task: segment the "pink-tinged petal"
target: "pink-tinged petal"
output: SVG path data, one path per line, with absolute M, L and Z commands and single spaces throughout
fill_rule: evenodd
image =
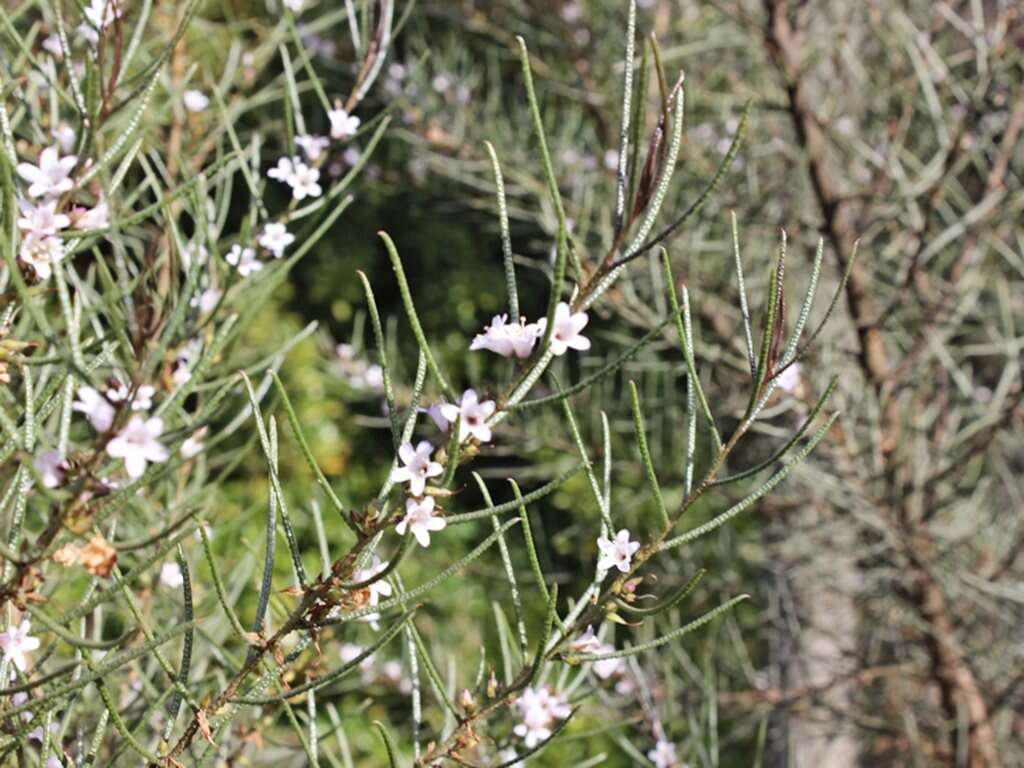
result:
M 70 173 L 77 163 L 78 159 L 76 155 L 69 155 L 59 159 L 59 166 L 64 173 Z
M 487 443 L 491 441 L 492 437 L 492 432 L 490 428 L 485 425 L 482 425 L 476 428 L 475 433 L 476 438 L 482 443 Z
M 435 531 L 439 531 L 445 529 L 447 523 L 444 518 L 435 516 L 429 518 L 425 523 L 426 530 Z
M 407 527 L 407 523 L 404 518 L 398 522 L 395 527 L 396 532 L 400 535 L 404 535 Z
M 571 326 L 574 332 L 578 334 L 585 328 L 589 320 L 588 314 L 580 312 L 573 315 L 571 319 Z
M 168 450 L 163 444 L 153 442 L 145 446 L 144 454 L 144 458 L 152 462 L 161 462 L 166 461 L 169 456 Z
M 474 389 L 468 389 L 464 391 L 461 402 L 463 407 L 478 403 L 478 395 Z
M 558 356 L 564 355 L 567 350 L 567 346 L 563 341 L 553 336 L 551 339 L 550 348 L 553 355 Z
M 440 475 L 444 472 L 443 465 L 437 462 L 430 462 L 427 468 L 426 473 L 426 477 L 435 477 Z
M 591 343 L 588 338 L 581 336 L 576 336 L 566 342 L 567 346 L 577 350 L 584 351 L 590 349 Z
M 459 407 L 448 403 L 441 403 L 438 407 L 441 414 L 449 423 L 453 423 L 459 417 L 460 413 Z
M 489 417 L 494 413 L 496 409 L 496 405 L 494 401 L 486 401 L 483 403 L 481 403 L 481 410 L 485 417 Z
M 129 476 L 134 479 L 140 478 L 145 471 L 146 465 L 146 459 L 138 452 L 133 451 L 124 457 L 125 468 Z
M 410 481 L 411 475 L 407 467 L 398 467 L 393 469 L 390 476 L 391 481 L 395 483 L 401 483 Z
M 419 544 L 423 547 L 428 547 L 430 543 L 430 536 L 428 531 L 424 528 L 419 526 L 414 526 L 412 532 Z
M 413 447 L 410 443 L 403 443 L 398 450 L 399 456 L 403 463 L 408 464 L 414 460 L 416 453 Z
M 17 174 L 30 184 L 34 184 L 43 177 L 39 168 L 29 163 L 19 163 L 16 167 Z
M 416 447 L 416 454 L 424 458 L 428 458 L 433 451 L 433 445 L 428 441 L 425 440 L 418 443 Z
M 418 496 L 422 495 L 425 489 L 425 480 L 422 476 L 414 475 L 409 478 L 409 488 L 411 495 Z
M 427 497 L 417 502 L 413 503 L 428 512 L 432 513 L 435 507 L 436 503 L 434 497 Z

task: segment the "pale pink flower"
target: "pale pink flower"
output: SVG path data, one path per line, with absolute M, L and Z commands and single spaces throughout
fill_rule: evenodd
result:
M 406 515 L 396 526 L 396 532 L 403 536 L 408 528 L 422 547 L 428 547 L 430 543 L 430 532 L 443 530 L 446 526 L 446 519 L 436 514 L 434 498 L 429 496 L 421 499 L 410 498 L 406 500 Z
M 52 274 L 52 266 L 61 261 L 65 255 L 65 248 L 60 238 L 52 236 L 41 236 L 33 234 L 27 234 L 22 240 L 19 250 L 19 259 L 31 267 L 40 280 L 47 280 Z
M 303 151 L 310 162 L 318 160 L 330 144 L 329 139 L 325 137 L 317 135 L 301 135 L 295 137 L 295 142 Z
M 56 127 L 51 130 L 51 134 L 58 144 L 61 150 L 65 153 L 69 153 L 74 150 L 76 139 L 76 132 L 66 123 L 62 122 Z
M 552 353 L 557 356 L 563 355 L 570 348 L 581 350 L 588 350 L 591 345 L 589 340 L 580 334 L 588 322 L 588 315 L 584 312 L 572 313 L 568 303 L 560 302 L 556 308 L 550 345 Z M 546 329 L 546 318 L 541 318 L 538 322 L 542 337 Z
M 160 463 L 167 460 L 169 454 L 167 448 L 158 440 L 163 430 L 163 420 L 157 416 L 145 420 L 137 415 L 132 417 L 128 424 L 107 444 L 106 451 L 113 458 L 122 458 L 125 463 L 125 469 L 131 478 L 136 479 L 144 473 L 148 462 Z
M 179 589 L 183 586 L 184 577 L 181 569 L 177 562 L 166 562 L 161 567 L 159 578 L 162 585 L 172 589 Z
M 410 493 L 414 496 L 421 496 L 424 492 L 427 479 L 441 475 L 444 467 L 439 463 L 430 459 L 434 449 L 428 441 L 421 441 L 414 449 L 411 443 L 404 443 L 398 448 L 399 457 L 404 466 L 395 468 L 391 474 L 391 481 L 398 483 L 408 482 Z
M 263 264 L 257 257 L 255 250 L 249 247 L 244 248 L 237 244 L 234 244 L 228 254 L 225 255 L 225 259 L 228 263 L 236 268 L 240 275 L 245 277 L 263 268 Z
M 648 759 L 654 764 L 655 768 L 679 768 L 680 764 L 678 761 L 674 744 L 660 738 L 656 743 L 655 748 L 647 752 Z
M 299 201 L 309 197 L 320 197 L 322 189 L 318 182 L 320 174 L 319 170 L 300 161 L 295 163 L 290 182 L 294 199 Z
M 440 404 L 441 413 L 447 421 L 453 423 L 459 419 L 459 441 L 463 442 L 472 437 L 483 443 L 489 442 L 492 436 L 492 432 L 486 421 L 496 410 L 495 402 L 490 400 L 479 402 L 477 393 L 472 389 L 467 389 L 463 394 L 460 404 L 456 405 L 445 403 Z
M 792 394 L 799 388 L 801 380 L 801 366 L 797 363 L 793 363 L 784 369 L 775 379 L 777 386 L 785 392 Z
M 602 536 L 597 539 L 600 555 L 597 565 L 598 570 L 604 572 L 613 567 L 624 573 L 629 571 L 632 557 L 641 546 L 639 542 L 631 541 L 628 529 L 620 529 L 612 540 Z
M 76 206 L 71 212 L 72 225 L 77 229 L 86 231 L 90 230 L 107 228 L 109 225 L 109 208 L 107 202 L 102 199 L 91 209 Z
M 70 177 L 70 173 L 77 163 L 77 158 L 74 154 L 60 157 L 58 147 L 54 145 L 44 149 L 40 154 L 38 166 L 25 162 L 17 164 L 17 172 L 19 176 L 30 184 L 28 192 L 30 197 L 57 196 L 72 189 L 75 184 Z
M 295 165 L 299 162 L 298 158 L 290 158 L 285 156 L 278 159 L 276 166 L 267 171 L 267 176 L 272 179 L 291 185 L 295 170 Z
M 57 450 L 46 450 L 35 457 L 33 464 L 39 473 L 46 488 L 55 488 L 63 484 L 67 468 L 63 457 Z
M 184 92 L 183 97 L 183 104 L 188 111 L 197 113 L 205 111 L 209 105 L 210 99 L 201 91 L 197 89 L 189 89 Z
M 489 350 L 505 357 L 515 356 L 521 359 L 528 357 L 532 351 L 538 338 L 542 336 L 542 328 L 540 323 L 527 324 L 526 319 L 521 317 L 519 323 L 509 323 L 506 315 L 497 315 L 492 318 L 491 324 L 485 328 L 483 333 L 476 336 L 471 343 L 470 351 Z
M 102 433 L 109 430 L 113 422 L 115 414 L 115 409 L 101 393 L 89 386 L 81 386 L 77 391 L 77 399 L 72 404 L 72 410 L 83 413 L 96 431 Z
M 27 669 L 28 661 L 28 653 L 40 648 L 40 642 L 38 638 L 29 635 L 30 623 L 29 619 L 23 619 L 18 627 L 9 629 L 0 634 L 0 649 L 5 660 L 10 660 L 19 671 L 23 672 Z
M 337 140 L 346 139 L 354 135 L 358 129 L 361 122 L 360 118 L 350 114 L 337 102 L 334 110 L 328 110 L 328 118 L 330 122 L 330 134 L 332 138 Z
M 263 232 L 258 240 L 259 245 L 272 252 L 274 258 L 282 258 L 285 249 L 294 242 L 295 237 L 288 232 L 284 224 L 278 223 L 267 223 L 264 227 Z
M 70 223 L 70 218 L 62 213 L 57 212 L 56 207 L 58 203 L 56 200 L 48 200 L 34 204 L 26 200 L 20 199 L 17 204 L 21 213 L 17 221 L 18 228 L 25 232 L 40 237 L 55 235 L 60 230 L 67 227 Z
M 563 696 L 551 693 L 546 687 L 538 689 L 527 687 L 515 702 L 515 707 L 522 721 L 514 727 L 513 732 L 524 741 L 526 747 L 530 750 L 550 737 L 558 721 L 563 720 L 571 714 L 571 709 Z

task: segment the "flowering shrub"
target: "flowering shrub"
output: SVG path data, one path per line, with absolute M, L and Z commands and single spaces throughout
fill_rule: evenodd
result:
M 731 475 L 724 468 L 780 387 L 788 388 L 821 326 L 806 334 L 822 263 L 822 246 L 791 328 L 783 292 L 787 239 L 769 269 L 759 326 L 750 316 L 737 244 L 735 257 L 750 398 L 743 412 L 722 418 L 702 379 L 689 291 L 677 282 L 665 243 L 707 200 L 738 153 L 742 122 L 717 171 L 690 210 L 663 211 L 685 131 L 683 79 L 664 89 L 650 122 L 644 108 L 658 48 L 646 44 L 634 74 L 636 6 L 629 6 L 614 200 L 607 207 L 615 239 L 596 259 L 575 249 L 553 167 L 525 41 L 518 40 L 525 98 L 556 229 L 542 315 L 529 322 L 522 312 L 500 160 L 491 149 L 508 307 L 463 345 L 499 383 L 454 382 L 436 355 L 397 247 L 382 231 L 382 253 L 394 272 L 415 365 L 404 359 L 367 278 L 360 274 L 377 362 L 358 361 L 352 346 L 337 346 L 337 362 L 352 389 L 381 393 L 393 459 L 374 495 L 344 501 L 318 463 L 283 377 L 289 352 L 312 328 L 278 347 L 250 349 L 243 334 L 252 319 L 349 208 L 360 173 L 389 127 L 388 108 L 372 115 L 366 98 L 385 65 L 396 20 L 391 0 L 353 5 L 320 18 L 349 27 L 345 76 L 321 77 L 295 18 L 305 3 L 288 1 L 256 50 L 233 49 L 222 73 L 188 65 L 198 2 L 171 8 L 96 0 L 80 9 L 46 5 L 4 20 L 18 52 L 19 106 L 0 105 L 0 179 L 3 195 L 0 356 L 3 369 L 0 509 L 4 517 L 0 753 L 51 765 L 142 763 L 155 766 L 196 765 L 215 756 L 228 765 L 249 746 L 269 764 L 278 748 L 318 765 L 348 750 L 336 701 L 343 684 L 356 679 L 373 713 L 395 710 L 375 719 L 387 763 L 513 765 L 540 755 L 566 734 L 593 697 L 617 697 L 635 707 L 646 736 L 632 750 L 658 768 L 682 764 L 677 745 L 644 692 L 638 658 L 670 649 L 747 598 L 739 593 L 669 629 L 660 621 L 683 612 L 704 571 L 680 555 L 680 548 L 722 527 L 779 484 L 828 432 L 837 414 L 822 417 L 833 383 L 771 456 Z M 669 497 L 651 458 L 646 413 L 635 383 L 628 388 L 634 442 L 655 514 L 625 528 L 608 421 L 601 413 L 602 443 L 588 446 L 573 406 L 651 345 L 669 338 L 678 348 L 675 365 L 685 372 L 686 449 L 679 458 L 683 494 Z M 443 676 L 423 631 L 425 605 L 438 590 L 458 591 L 489 562 L 505 581 L 493 594 L 501 658 L 465 659 Z M 528 509 L 574 478 L 584 478 L 591 505 L 587 546 L 596 553 L 584 592 L 566 596 L 544 570 Z M 520 428 L 545 409 L 559 414 L 571 438 L 574 465 L 522 495 L 529 473 L 507 478 L 514 499 L 496 505 L 478 465 L 515 423 Z M 666 307 L 647 332 L 593 373 L 576 376 L 573 361 L 604 343 L 595 319 L 605 298 L 642 257 L 656 268 Z M 251 455 L 261 461 L 267 486 L 264 539 L 258 546 L 238 537 L 215 503 L 217 491 Z M 468 528 L 473 547 L 428 578 L 406 585 L 407 563 L 457 533 Z M 755 476 L 759 482 L 706 522 L 691 525 L 686 516 L 718 489 Z M 283 457 L 300 454 L 314 478 L 298 507 Z M 244 573 L 238 556 L 252 545 L 264 556 L 261 573 Z M 279 533 L 292 571 L 286 587 L 275 569 Z M 466 510 L 459 492 L 473 484 L 486 503 Z M 378 662 L 398 645 L 405 659 Z M 697 452 L 698 438 L 711 446 L 707 461 Z M 443 620 L 431 639 L 446 643 Z

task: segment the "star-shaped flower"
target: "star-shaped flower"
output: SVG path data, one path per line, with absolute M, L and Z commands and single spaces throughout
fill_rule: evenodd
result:
M 60 157 L 58 147 L 54 145 L 45 149 L 40 153 L 38 166 L 25 162 L 18 164 L 16 169 L 19 176 L 30 184 L 27 191 L 30 197 L 54 197 L 71 190 L 75 184 L 69 175 L 77 162 L 77 158 L 74 154 Z
M 492 435 L 490 427 L 486 425 L 486 420 L 495 412 L 496 406 L 494 401 L 479 402 L 477 393 L 472 389 L 467 389 L 463 394 L 461 403 L 457 405 L 445 403 L 441 404 L 440 409 L 442 416 L 449 422 L 453 423 L 459 418 L 459 441 L 464 442 L 472 436 L 482 443 L 490 442 Z
M 565 354 L 568 349 L 586 350 L 590 348 L 590 341 L 580 334 L 590 319 L 585 312 L 572 313 L 568 303 L 560 302 L 556 308 L 553 324 L 553 330 L 550 343 L 552 353 L 557 356 Z M 542 336 L 546 330 L 546 318 L 541 318 L 538 322 Z
M 350 114 L 337 102 L 334 109 L 327 112 L 331 127 L 330 134 L 332 138 L 337 140 L 349 138 L 355 134 L 358 129 L 361 122 L 360 118 Z
M 628 529 L 620 529 L 612 540 L 602 536 L 597 539 L 600 555 L 597 565 L 598 570 L 604 572 L 613 567 L 624 573 L 629 571 L 632 557 L 641 546 L 639 542 L 631 541 Z
M 288 232 L 284 224 L 280 223 L 267 223 L 258 241 L 259 245 L 272 252 L 274 258 L 282 258 L 285 249 L 294 242 L 295 236 Z
M 105 397 L 92 387 L 82 386 L 77 391 L 77 399 L 72 404 L 72 410 L 83 413 L 96 431 L 102 433 L 108 431 L 112 425 L 115 414 L 115 410 Z
M 136 414 L 129 422 L 106 446 L 107 454 L 113 458 L 123 458 L 128 476 L 135 479 L 144 474 L 148 462 L 159 463 L 165 461 L 169 454 L 167 449 L 158 439 L 163 431 L 163 420 L 159 417 L 144 419 Z
M 420 496 L 424 493 L 426 480 L 443 474 L 443 466 L 439 463 L 430 459 L 434 449 L 428 441 L 421 441 L 415 448 L 409 443 L 405 443 L 400 446 L 398 451 L 400 459 L 405 466 L 395 468 L 391 474 L 391 481 L 398 483 L 407 482 L 409 486 L 409 492 L 414 496 Z
M 315 135 L 301 135 L 295 137 L 295 142 L 303 151 L 309 161 L 313 162 L 319 159 L 330 144 L 329 139 L 323 136 Z
M 446 520 L 442 517 L 437 515 L 435 509 L 435 501 L 433 497 L 426 497 L 421 499 L 415 499 L 411 498 L 406 500 L 406 515 L 396 526 L 396 532 L 402 535 L 409 529 L 422 547 L 428 547 L 430 543 L 430 532 L 443 530 L 446 526 Z
M 240 275 L 245 277 L 263 268 L 263 264 L 257 257 L 255 250 L 249 247 L 244 248 L 238 244 L 234 244 L 228 254 L 225 255 L 225 259 L 228 263 L 236 268 Z
M 28 662 L 28 653 L 40 648 L 40 642 L 38 638 L 29 635 L 30 623 L 28 619 L 23 619 L 18 627 L 9 629 L 0 634 L 0 649 L 5 660 L 10 660 L 19 671 L 25 672 Z

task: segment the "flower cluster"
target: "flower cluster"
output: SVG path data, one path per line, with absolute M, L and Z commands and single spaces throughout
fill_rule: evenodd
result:
M 515 702 L 515 707 L 522 721 L 515 725 L 513 732 L 524 741 L 526 748 L 531 749 L 550 737 L 558 722 L 569 717 L 572 711 L 570 706 L 563 696 L 552 692 L 546 687 L 535 689 L 528 686 Z
M 571 645 L 572 649 L 578 653 L 592 655 L 606 654 L 615 650 L 612 645 L 601 642 L 595 633 L 592 625 L 588 625 L 585 633 L 575 640 Z M 619 658 L 613 658 L 599 660 L 592 663 L 592 668 L 595 674 L 602 680 L 606 680 L 623 671 L 625 666 L 623 659 Z
M 505 357 L 528 358 L 538 340 L 544 336 L 547 326 L 547 318 L 540 318 L 536 323 L 529 323 L 521 316 L 519 323 L 509 323 L 507 315 L 499 315 L 492 318 L 492 323 L 473 339 L 469 350 L 488 350 Z M 583 351 L 590 348 L 590 341 L 581 334 L 589 319 L 586 312 L 572 312 L 570 305 L 561 301 L 556 307 L 550 345 L 551 352 L 557 356 L 564 355 L 570 348 Z
M 145 418 L 142 414 L 150 410 L 155 389 L 149 385 L 141 385 L 133 392 L 119 379 L 113 378 L 105 395 L 89 386 L 81 386 L 77 391 L 77 398 L 72 404 L 73 410 L 84 414 L 92 427 L 99 433 L 107 433 L 113 425 L 116 415 L 116 404 L 127 404 L 133 413 L 129 421 L 106 445 L 106 452 L 111 458 L 123 458 L 127 474 L 134 479 L 140 477 L 150 462 L 159 463 L 165 461 L 169 455 L 167 449 L 159 440 L 164 428 L 163 418 L 157 417 Z

